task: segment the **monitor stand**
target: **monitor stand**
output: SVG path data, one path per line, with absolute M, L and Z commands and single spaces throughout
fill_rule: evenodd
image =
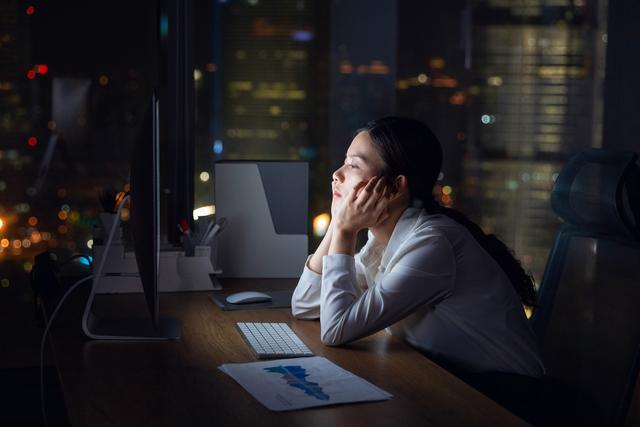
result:
M 169 317 L 159 317 L 157 328 L 153 323 L 150 316 L 143 317 L 123 316 L 99 316 L 93 313 L 95 294 L 95 287 L 92 283 L 91 291 L 85 307 L 82 323 L 82 327 L 84 332 L 87 337 L 97 340 L 134 341 L 161 341 L 176 340 L 180 339 L 181 333 L 181 322 L 175 318 Z M 142 307 L 138 311 L 147 312 L 146 307 Z

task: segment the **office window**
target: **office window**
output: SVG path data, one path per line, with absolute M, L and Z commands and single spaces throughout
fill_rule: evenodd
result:
M 185 211 L 214 204 L 213 162 L 222 159 L 292 159 L 310 161 L 310 251 L 318 244 L 322 234 L 314 235 L 313 219 L 331 210 L 330 175 L 342 160 L 354 130 L 373 118 L 394 114 L 413 116 L 429 123 L 442 142 L 446 158 L 434 195 L 442 204 L 459 208 L 489 231 L 500 235 L 539 282 L 558 222 L 549 206 L 548 194 L 563 163 L 576 149 L 601 146 L 602 86 L 606 41 L 606 0 L 525 1 L 489 0 L 452 0 L 445 2 L 371 0 L 364 3 L 356 0 L 199 0 L 194 3 L 193 74 L 185 83 L 194 86 L 193 206 L 184 207 Z M 154 82 L 166 76 L 156 63 L 157 33 L 170 32 L 169 19 L 157 19 L 154 5 L 117 1 L 97 7 L 80 2 L 37 3 L 28 11 L 22 2 L 2 2 L 0 48 L 3 75 L 0 79 L 0 169 L 0 291 L 27 285 L 27 275 L 36 254 L 50 248 L 62 259 L 76 253 L 90 253 L 92 225 L 100 211 L 99 194 L 106 187 L 122 191 L 127 183 L 130 152 Z
M 130 156 L 151 88 L 154 44 L 154 9 L 145 4 L 118 1 L 97 5 L 85 2 L 36 2 L 32 5 L 10 0 L 0 5 L 0 61 L 3 70 L 0 79 L 0 224 L 0 290 L 30 302 L 28 275 L 33 265 L 35 255 L 48 249 L 62 261 L 78 253 L 91 254 L 93 224 L 102 208 L 99 199 L 102 190 L 123 191 L 128 182 Z M 75 267 L 88 269 L 87 259 L 78 259 Z
M 330 209 L 329 173 L 341 162 L 354 130 L 374 118 L 393 114 L 413 116 L 429 123 L 444 145 L 445 161 L 434 195 L 441 204 L 461 209 L 484 228 L 502 238 L 540 282 L 558 222 L 549 205 L 549 192 L 562 165 L 576 149 L 601 146 L 603 68 L 606 43 L 606 1 L 582 0 L 537 1 L 457 0 L 442 2 L 369 0 L 365 9 L 359 1 L 228 1 L 208 2 L 198 26 L 207 48 L 198 50 L 199 60 L 195 76 L 199 102 L 196 184 L 196 204 L 213 204 L 210 164 L 217 159 L 305 159 L 311 162 L 311 218 Z M 311 249 L 320 241 L 316 236 Z
M 422 118 L 433 127 L 444 146 L 445 162 L 436 194 L 440 202 L 459 208 L 480 224 L 486 232 L 496 233 L 512 248 L 525 267 L 533 273 L 539 284 L 558 223 L 550 207 L 549 194 L 558 173 L 569 156 L 581 148 L 601 146 L 602 120 L 602 87 L 606 41 L 606 2 L 590 1 L 488 1 L 451 1 L 436 7 L 430 2 L 399 2 L 399 25 L 398 112 Z

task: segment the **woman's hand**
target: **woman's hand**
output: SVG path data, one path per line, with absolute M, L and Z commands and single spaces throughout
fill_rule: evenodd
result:
M 362 229 L 373 227 L 385 220 L 388 216 L 387 208 L 389 203 L 390 192 L 382 177 L 373 177 L 366 182 L 364 182 L 353 188 L 342 203 L 339 209 L 336 209 L 335 216 L 332 220 L 334 227 L 342 233 L 351 233 L 355 234 Z M 332 214 L 334 209 L 332 205 Z
M 332 221 L 337 217 L 342 207 L 342 204 L 338 198 L 334 197 L 333 197 L 331 205 L 331 217 Z

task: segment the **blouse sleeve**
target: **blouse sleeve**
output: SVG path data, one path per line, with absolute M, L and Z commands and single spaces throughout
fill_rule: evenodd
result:
M 322 342 L 327 345 L 339 345 L 374 333 L 402 319 L 424 304 L 434 304 L 451 293 L 455 282 L 455 260 L 452 247 L 445 237 L 436 235 L 416 239 L 410 247 L 398 254 L 398 260 L 390 271 L 384 272 L 379 282 L 360 293 L 357 285 L 356 263 L 354 257 L 342 254 L 327 255 L 323 259 L 323 267 L 320 297 L 322 308 L 320 314 Z
M 311 255 L 306 260 L 304 269 L 292 296 L 291 305 L 293 316 L 300 319 L 318 319 L 320 316 L 321 292 L 321 287 L 322 275 L 313 271 L 307 266 Z M 356 292 L 358 296 L 373 283 L 370 265 L 376 262 L 376 257 L 380 257 L 381 247 L 370 233 L 368 241 L 359 253 L 354 256 L 355 270 L 355 282 L 357 286 Z
M 306 260 L 303 272 L 293 293 L 291 303 L 292 313 L 294 317 L 301 319 L 316 319 L 320 317 L 321 275 L 313 271 L 307 266 L 311 255 Z

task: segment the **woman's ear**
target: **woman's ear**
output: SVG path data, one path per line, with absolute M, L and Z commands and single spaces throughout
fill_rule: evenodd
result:
M 402 196 L 408 193 L 408 183 L 407 178 L 403 175 L 398 175 L 393 181 L 390 185 L 391 195 L 391 199 L 394 199 L 400 196 Z

